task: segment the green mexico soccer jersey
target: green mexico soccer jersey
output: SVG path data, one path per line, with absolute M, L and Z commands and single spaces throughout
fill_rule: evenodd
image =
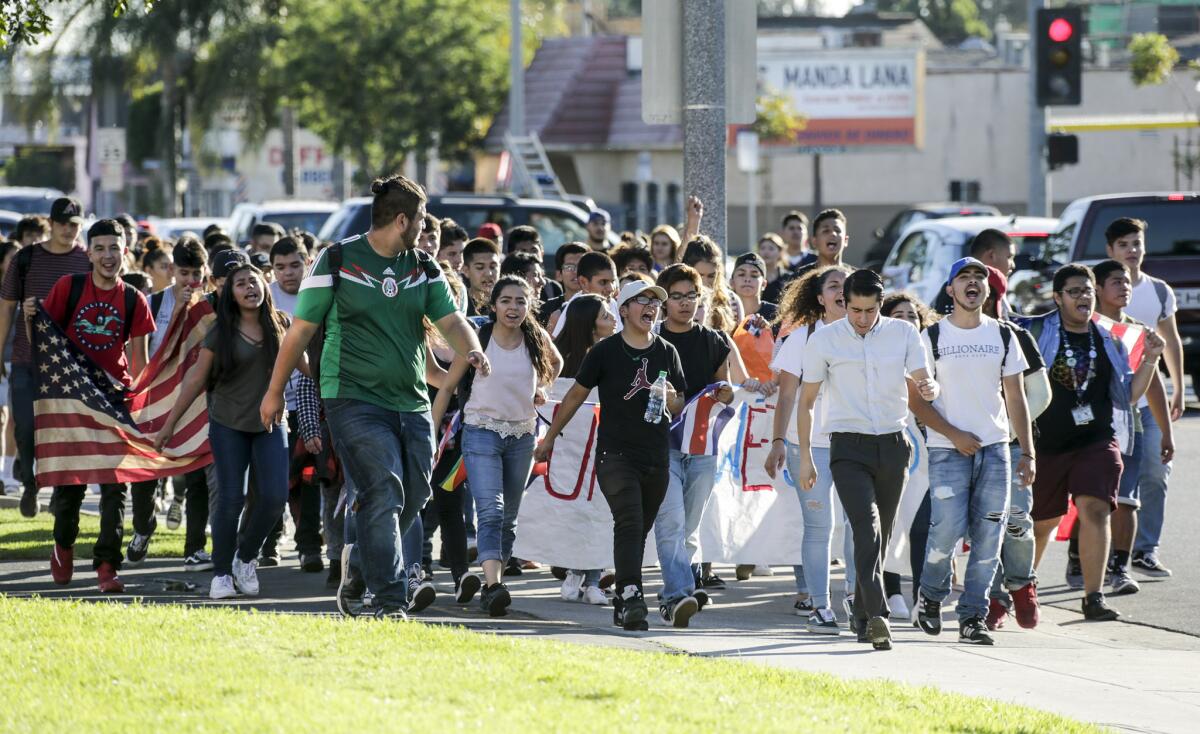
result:
M 329 248 L 321 252 L 302 283 L 294 317 L 314 323 L 325 322 L 325 339 L 320 368 L 321 398 L 359 400 L 401 412 L 421 412 L 429 409 L 425 378 L 425 352 L 423 315 L 435 322 L 457 310 L 441 269 L 425 252 L 409 250 L 389 259 L 374 252 L 364 234 L 341 242 L 342 260 L 336 293 L 329 270 Z

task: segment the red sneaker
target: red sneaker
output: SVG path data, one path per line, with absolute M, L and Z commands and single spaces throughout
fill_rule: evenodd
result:
M 1014 615 L 1020 627 L 1027 629 L 1034 629 L 1039 622 L 1040 614 L 1035 585 L 1031 583 L 1009 593 L 1013 599 Z
M 99 590 L 103 593 L 124 593 L 125 589 L 124 584 L 111 564 L 103 561 L 97 569 L 98 583 Z
M 61 585 L 68 585 L 72 579 L 73 571 L 73 548 L 68 548 L 55 544 L 50 561 L 51 574 L 55 583 Z
M 999 600 L 994 598 L 990 600 L 988 613 L 986 617 L 986 625 L 988 630 L 995 630 L 1003 627 L 1008 613 L 1008 608 Z

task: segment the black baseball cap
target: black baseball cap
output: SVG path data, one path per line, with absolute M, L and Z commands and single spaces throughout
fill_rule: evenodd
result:
M 51 221 L 57 222 L 61 224 L 70 223 L 82 224 L 84 220 L 82 216 L 82 208 L 80 202 L 75 199 L 67 197 L 62 197 L 55 200 L 52 204 L 49 217 Z
M 249 260 L 257 269 L 264 273 L 271 269 L 270 259 L 266 253 L 258 252 L 257 251 L 249 254 Z
M 765 262 L 761 256 L 754 252 L 742 253 L 735 261 L 734 268 L 735 271 L 743 265 L 750 265 L 756 267 L 765 278 L 766 272 L 766 266 Z
M 227 277 L 230 271 L 238 267 L 252 264 L 250 258 L 243 252 L 239 250 L 228 250 L 220 253 L 214 258 L 212 274 L 216 278 L 220 278 Z

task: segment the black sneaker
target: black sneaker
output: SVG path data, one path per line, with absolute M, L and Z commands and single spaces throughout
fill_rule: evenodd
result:
M 1083 574 L 1080 559 L 1077 557 L 1068 556 L 1068 560 L 1065 572 L 1065 580 L 1068 587 L 1073 590 L 1082 590 L 1084 586 Z
M 509 559 L 503 570 L 503 577 L 513 577 L 523 575 L 523 571 L 521 567 L 521 562 L 514 557 Z
M 319 553 L 311 553 L 300 555 L 300 568 L 303 572 L 310 573 L 318 573 L 324 570 L 324 563 Z
M 813 634 L 837 636 L 840 635 L 840 628 L 831 609 L 826 608 L 814 609 L 809 615 L 806 626 L 807 631 Z
M 691 595 L 698 603 L 698 611 L 703 611 L 704 608 L 709 605 L 711 600 L 709 594 L 702 589 L 696 589 Z
M 560 582 L 565 580 L 568 570 L 567 568 L 555 566 L 551 566 L 551 570 L 552 576 Z
M 648 631 L 648 624 L 646 620 L 649 612 L 640 589 L 635 585 L 629 584 L 614 597 L 615 610 L 619 599 L 619 614 L 615 614 L 614 619 L 619 619 L 619 623 L 625 631 Z
M 419 613 L 432 604 L 436 597 L 436 591 L 433 585 L 429 580 L 410 575 L 408 579 L 408 592 L 409 598 L 408 613 Z
M 126 550 L 126 565 L 135 566 L 144 561 L 147 555 L 149 543 L 151 539 L 151 535 L 143 535 L 135 532 Z
M 875 650 L 890 650 L 892 647 L 890 629 L 887 619 L 881 616 L 876 616 L 870 618 L 866 626 L 867 637 Z
M 455 589 L 455 599 L 458 604 L 468 604 L 480 590 L 481 586 L 481 582 L 478 576 L 472 573 L 466 573 L 456 582 Z
M 335 563 L 331 562 L 325 584 L 326 588 L 331 589 L 337 589 L 340 584 L 341 574 L 340 563 Z
M 1119 612 L 1107 605 L 1105 598 L 1102 592 L 1093 592 L 1085 597 L 1082 606 L 1084 617 L 1089 620 L 1094 621 L 1114 621 L 1120 618 Z
M 350 565 L 351 550 L 354 544 L 346 544 L 343 549 L 340 562 L 340 575 L 336 598 L 337 607 L 342 616 L 357 617 L 363 610 L 364 604 L 363 597 L 366 591 L 366 585 L 359 571 Z
M 38 489 L 26 487 L 23 491 L 19 504 L 21 515 L 27 518 L 32 518 L 36 516 L 39 510 Z
M 1165 566 L 1158 558 L 1156 553 L 1150 553 L 1134 552 L 1131 559 L 1131 564 L 1133 568 L 1146 575 L 1158 578 L 1166 578 L 1172 576 L 1172 571 Z
M 959 642 L 970 644 L 985 645 L 989 646 L 994 645 L 994 640 L 988 633 L 987 627 L 984 619 L 979 617 L 973 617 L 965 620 L 960 623 L 960 627 Z
M 492 617 L 498 617 L 505 616 L 511 603 L 511 597 L 509 591 L 503 583 L 497 583 L 488 587 L 484 587 L 480 597 L 481 608 Z
M 860 625 L 854 611 L 854 595 L 850 594 L 843 597 L 842 604 L 845 615 L 846 613 L 848 629 L 853 633 L 865 632 L 865 625 Z M 811 610 L 811 601 L 809 601 L 808 606 Z
M 699 604 L 694 597 L 689 596 L 672 602 L 663 603 L 660 607 L 660 614 L 664 622 L 670 623 L 677 628 L 687 628 L 690 618 L 699 610 Z
M 717 575 L 710 573 L 710 574 L 703 576 L 700 580 L 699 586 L 707 589 L 724 590 L 726 587 L 726 582 Z
M 258 567 L 262 568 L 267 567 L 276 567 L 280 565 L 281 561 L 281 557 L 276 549 L 263 549 L 257 563 Z
M 939 635 L 942 630 L 941 609 L 941 603 L 929 599 L 920 594 L 918 596 L 918 611 L 917 615 L 918 625 L 923 631 L 930 635 Z
M 866 644 L 871 643 L 871 640 L 866 629 L 865 625 L 856 630 L 856 642 Z
M 408 616 L 404 608 L 399 606 L 386 605 L 378 608 L 373 612 L 373 617 L 380 620 L 389 619 L 396 621 L 408 621 Z

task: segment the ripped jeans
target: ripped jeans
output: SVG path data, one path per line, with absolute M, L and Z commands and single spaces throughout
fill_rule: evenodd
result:
M 1032 518 L 1030 514 L 1032 507 L 1032 487 L 1022 486 L 1015 469 L 1021 454 L 1020 445 L 1014 442 L 1010 446 L 1011 485 L 1009 511 L 1000 554 L 1000 563 L 995 574 L 990 595 L 992 599 L 1000 599 L 1009 607 L 1009 593 L 1037 581 L 1034 566 L 1035 547 Z
M 1008 513 L 1010 472 L 1010 447 L 1005 442 L 983 446 L 973 457 L 964 456 L 954 449 L 929 448 L 929 471 L 931 518 L 925 564 L 922 574 L 921 594 L 930 600 L 942 602 L 949 596 L 951 589 L 951 559 L 961 540 L 967 538 L 971 549 L 964 582 L 964 591 L 956 605 L 959 622 L 975 617 L 984 618 L 988 609 L 990 588 L 996 571 Z

